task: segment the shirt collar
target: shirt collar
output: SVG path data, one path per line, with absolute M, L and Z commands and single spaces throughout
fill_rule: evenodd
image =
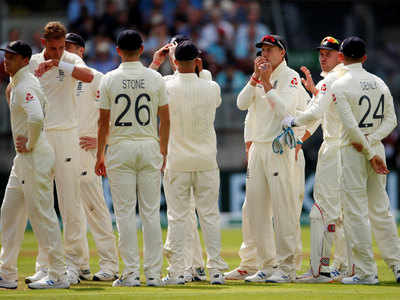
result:
M 287 67 L 287 64 L 285 60 L 283 60 L 275 69 L 272 73 L 271 76 L 271 78 L 276 78 L 282 71 L 283 70 Z
M 362 63 L 352 63 L 354 64 L 345 65 L 344 68 L 348 70 L 359 70 L 363 69 Z
M 178 77 L 183 79 L 186 80 L 191 80 L 198 79 L 198 77 L 196 73 L 179 73 L 178 71 L 177 75 Z
M 44 55 L 46 49 L 45 48 L 40 52 L 41 58 L 44 60 L 42 61 L 46 61 L 46 59 Z M 60 61 L 62 61 L 65 55 L 66 50 L 64 50 L 62 55 L 60 59 Z
M 28 64 L 17 71 L 11 78 L 11 83 L 14 88 L 20 80 L 28 73 L 30 72 Z
M 344 64 L 343 66 L 343 63 L 340 63 L 334 67 L 331 71 L 327 72 L 323 71 L 320 73 L 321 77 L 325 78 L 328 74 L 335 72 L 342 68 L 343 68 Z
M 126 68 L 129 69 L 136 69 L 144 66 L 143 65 L 140 61 L 135 61 L 133 62 L 124 62 L 120 64 L 120 67 L 126 69 Z

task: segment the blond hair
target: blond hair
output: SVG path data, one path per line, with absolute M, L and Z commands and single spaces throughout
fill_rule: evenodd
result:
M 52 22 L 47 23 L 45 27 L 44 26 L 44 31 L 43 35 L 46 40 L 52 39 L 56 39 L 65 38 L 65 36 L 67 32 L 66 27 L 60 22 L 56 21 L 52 21 Z

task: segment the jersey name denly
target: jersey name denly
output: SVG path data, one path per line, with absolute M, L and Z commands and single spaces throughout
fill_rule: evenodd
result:
M 374 81 L 360 81 L 360 84 L 362 91 L 373 90 L 373 89 L 377 89 L 377 83 Z
M 133 79 L 135 80 L 125 79 L 127 80 L 122 80 L 122 88 L 125 89 L 144 89 L 145 87 L 145 83 L 144 79 Z

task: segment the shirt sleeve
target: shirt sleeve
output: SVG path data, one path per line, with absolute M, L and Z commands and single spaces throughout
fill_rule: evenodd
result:
M 296 111 L 297 103 L 297 99 L 301 83 L 300 78 L 298 74 L 294 74 L 291 76 L 287 76 L 283 82 L 279 83 L 284 85 L 279 91 L 272 89 L 266 93 L 263 97 L 269 102 L 275 111 L 277 113 L 283 117 L 288 115 L 295 115 Z
M 252 124 L 252 114 L 251 109 L 249 109 L 246 115 L 244 123 L 244 139 L 245 143 L 247 142 L 251 142 L 252 140 L 253 127 Z
M 241 91 L 238 96 L 237 101 L 237 107 L 241 110 L 247 110 L 254 101 L 256 97 L 256 87 L 251 85 L 248 83 Z
M 159 83 L 160 81 L 159 96 L 159 106 L 163 106 L 168 104 L 168 99 L 166 85 L 165 80 L 160 77 Z
M 383 90 L 384 92 L 380 99 L 379 105 L 383 106 L 383 110 L 382 114 L 384 115 L 382 120 L 380 124 L 374 133 L 368 135 L 368 139 L 371 144 L 373 144 L 380 141 L 389 135 L 397 125 L 397 118 L 395 112 L 393 101 L 393 98 L 388 87 L 385 84 Z M 381 100 L 383 103 L 381 104 Z
M 363 152 L 366 156 L 369 161 L 375 154 L 366 138 L 360 129 L 351 109 L 351 107 L 346 98 L 344 91 L 342 91 L 340 87 L 336 87 L 335 83 L 332 88 L 332 99 L 334 103 L 343 125 L 346 131 L 347 131 L 352 142 L 360 144 L 363 146 Z
M 217 83 L 213 81 L 215 87 L 216 107 L 219 107 L 220 106 L 222 102 L 221 93 L 220 87 Z
M 110 110 L 111 108 L 111 100 L 108 94 L 107 83 L 107 76 L 103 76 L 103 77 L 101 80 L 99 89 L 97 93 L 96 94 L 96 101 L 99 102 L 99 108 L 101 109 Z
M 212 80 L 212 76 L 211 72 L 205 69 L 204 69 L 200 72 L 199 73 L 199 78 L 204 79 L 208 81 L 211 81 Z

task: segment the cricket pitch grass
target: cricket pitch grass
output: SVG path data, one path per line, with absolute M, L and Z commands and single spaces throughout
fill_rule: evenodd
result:
M 248 284 L 241 281 L 227 281 L 225 285 L 211 285 L 207 282 L 200 282 L 190 283 L 183 286 L 153 287 L 146 287 L 142 271 L 142 287 L 127 287 L 115 288 L 111 287 L 111 282 L 82 281 L 79 285 L 73 285 L 67 290 L 30 290 L 24 282 L 25 277 L 34 273 L 35 259 L 37 252 L 37 242 L 32 232 L 26 232 L 25 237 L 19 257 L 19 273 L 18 288 L 14 290 L 0 289 L 0 299 L 112 299 L 199 299 L 203 300 L 214 299 L 241 299 L 245 300 L 252 299 L 280 299 L 284 300 L 293 299 L 299 300 L 304 299 L 318 299 L 322 300 L 331 299 L 339 300 L 344 299 L 360 300 L 369 299 L 395 299 L 400 300 L 400 285 L 395 282 L 393 273 L 381 258 L 377 247 L 374 242 L 374 251 L 378 266 L 380 283 L 375 286 L 364 286 L 360 285 L 346 286 L 339 283 L 317 284 L 300 284 L 296 283 L 284 284 Z M 224 229 L 222 233 L 222 255 L 229 265 L 230 269 L 237 267 L 240 260 L 237 253 L 242 240 L 240 229 Z M 307 271 L 308 267 L 310 247 L 310 235 L 308 226 L 302 229 L 303 240 L 303 263 L 301 273 Z M 89 234 L 91 254 L 90 264 L 92 273 L 97 272 L 99 268 L 97 263 L 98 259 L 93 240 Z M 142 248 L 142 241 L 141 232 L 139 232 L 139 243 Z M 164 260 L 164 276 L 166 264 Z

